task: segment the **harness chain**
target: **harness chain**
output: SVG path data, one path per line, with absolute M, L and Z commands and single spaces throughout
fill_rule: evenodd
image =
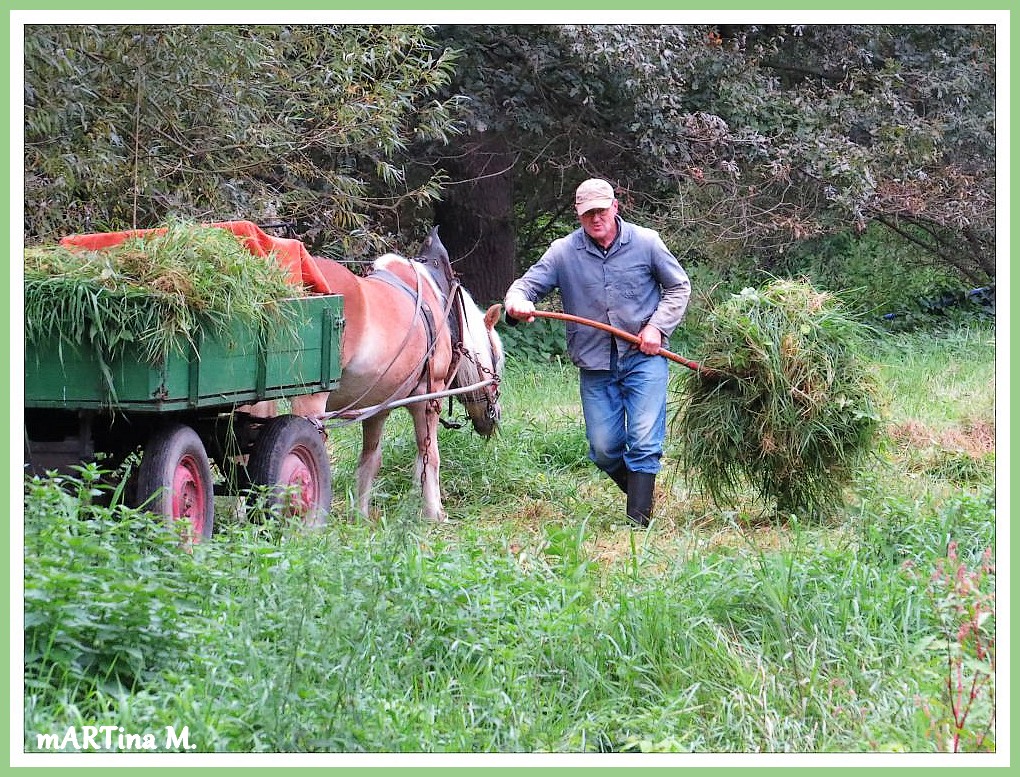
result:
M 491 369 L 480 363 L 473 356 L 471 352 L 465 348 L 464 343 L 456 343 L 456 347 L 460 353 L 478 369 L 479 373 L 488 375 L 491 383 L 495 384 L 495 387 L 492 398 L 487 392 L 482 391 L 481 398 L 470 395 L 463 400 L 467 403 L 477 403 L 483 401 L 487 403 L 488 407 L 488 413 L 490 418 L 495 418 L 495 404 L 494 400 L 498 400 L 500 393 L 500 388 L 501 376 Z
M 499 397 L 499 389 L 501 377 L 492 370 L 481 364 L 464 345 L 463 334 L 466 328 L 467 316 L 466 305 L 462 291 L 462 285 L 454 279 L 454 286 L 451 296 L 457 298 L 459 302 L 459 318 L 461 323 L 458 329 L 461 335 L 460 339 L 454 344 L 454 349 L 458 354 L 458 363 L 461 355 L 473 364 L 481 375 L 488 375 L 495 385 L 494 396 L 490 397 L 488 392 L 483 392 L 481 401 L 471 393 L 464 399 L 464 403 L 476 403 L 484 400 L 487 404 L 487 413 L 490 419 L 494 419 L 496 415 L 495 402 Z

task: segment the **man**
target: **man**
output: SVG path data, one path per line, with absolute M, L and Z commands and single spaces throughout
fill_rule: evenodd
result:
M 580 371 L 580 394 L 589 447 L 589 456 L 627 495 L 627 517 L 639 526 L 649 525 L 656 475 L 660 469 L 666 423 L 668 363 L 658 352 L 683 317 L 691 293 L 687 274 L 655 231 L 626 222 L 618 216 L 619 205 L 612 185 L 603 179 L 587 179 L 575 190 L 575 207 L 582 228 L 552 243 L 540 260 L 508 288 L 504 305 L 509 316 L 528 322 L 534 321 L 535 302 L 557 287 L 561 292 L 564 312 L 605 323 L 639 336 L 638 346 L 597 328 L 567 323 L 568 354 Z

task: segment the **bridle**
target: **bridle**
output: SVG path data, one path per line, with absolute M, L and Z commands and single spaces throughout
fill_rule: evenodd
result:
M 479 375 L 487 379 L 491 379 L 492 383 L 482 389 L 464 394 L 461 398 L 462 404 L 469 405 L 486 404 L 486 414 L 490 420 L 498 421 L 498 415 L 497 410 L 500 393 L 501 376 L 498 371 L 498 360 L 491 340 L 486 334 L 486 340 L 489 351 L 489 360 L 492 367 L 488 367 L 479 361 L 476 354 L 472 353 L 465 345 L 462 336 L 454 342 L 454 349 L 464 358 L 473 364 Z M 458 283 L 456 287 L 456 295 L 458 299 L 458 315 L 466 322 L 466 305 L 462 291 L 463 287 Z
M 486 403 L 486 414 L 490 420 L 498 421 L 497 411 L 501 377 L 497 370 L 498 360 L 490 338 L 486 337 L 492 368 L 486 367 L 464 343 L 465 334 L 468 330 L 467 305 L 464 298 L 465 291 L 444 250 L 443 256 L 419 256 L 414 259 L 425 265 L 430 274 L 447 298 L 447 321 L 452 340 L 454 357 L 451 362 L 445 385 L 449 386 L 454 379 L 463 357 L 474 365 L 479 374 L 492 381 L 489 386 L 460 395 L 459 399 L 465 406 Z

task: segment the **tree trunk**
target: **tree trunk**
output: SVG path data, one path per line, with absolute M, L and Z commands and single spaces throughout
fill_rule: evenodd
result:
M 515 235 L 513 221 L 513 159 L 500 138 L 474 135 L 462 147 L 462 153 L 446 161 L 444 165 L 451 179 L 435 212 L 440 237 L 463 284 L 479 304 L 501 301 L 507 288 L 515 278 Z

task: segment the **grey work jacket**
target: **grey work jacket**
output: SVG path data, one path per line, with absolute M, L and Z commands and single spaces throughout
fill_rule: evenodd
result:
M 540 260 L 508 288 L 506 301 L 527 299 L 534 303 L 556 288 L 560 289 L 564 312 L 612 325 L 636 336 L 649 322 L 664 334 L 664 345 L 683 317 L 690 295 L 690 283 L 686 273 L 655 231 L 626 222 L 617 216 L 618 236 L 606 255 L 581 228 L 552 243 Z M 591 327 L 568 322 L 566 326 L 568 352 L 572 361 L 581 369 L 606 370 L 610 368 L 611 334 Z M 637 346 L 616 338 L 620 354 Z

